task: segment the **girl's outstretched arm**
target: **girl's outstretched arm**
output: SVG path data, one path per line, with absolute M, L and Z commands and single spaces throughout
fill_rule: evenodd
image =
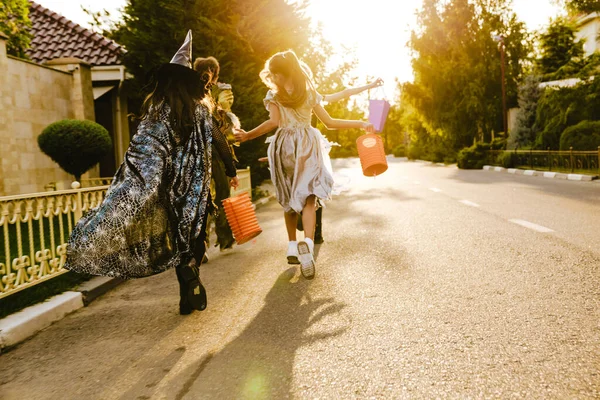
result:
M 235 133 L 236 141 L 243 142 L 254 139 L 267 133 L 275 129 L 279 126 L 280 117 L 280 113 L 279 108 L 276 104 L 271 103 L 269 106 L 269 119 L 250 131 L 246 132 L 245 130 L 241 129 L 236 129 Z
M 383 85 L 383 79 L 379 78 L 373 82 L 363 86 L 353 88 L 349 88 L 336 93 L 331 94 L 323 95 L 323 100 L 329 103 L 335 102 L 340 100 L 360 93 L 366 90 L 374 88 Z
M 370 133 L 375 133 L 375 129 L 371 123 L 366 121 L 352 120 L 347 120 L 335 119 L 330 116 L 327 112 L 321 105 L 318 104 L 312 107 L 315 114 L 328 129 L 348 129 L 355 128 L 362 129 Z

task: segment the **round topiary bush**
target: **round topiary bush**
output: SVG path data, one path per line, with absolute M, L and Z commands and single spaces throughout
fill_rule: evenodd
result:
M 574 150 L 578 150 L 582 151 L 591 150 L 597 150 L 600 145 L 600 121 L 588 121 L 586 120 L 565 129 L 560 138 L 560 150 L 569 150 L 572 146 Z
M 98 163 L 112 148 L 111 138 L 107 130 L 95 122 L 87 120 L 77 120 L 65 119 L 48 125 L 38 137 L 38 145 L 40 149 L 68 173 L 74 175 L 78 182 L 81 175 Z

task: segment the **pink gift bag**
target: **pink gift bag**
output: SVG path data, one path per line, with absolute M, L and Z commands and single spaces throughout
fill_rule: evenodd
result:
M 369 100 L 369 122 L 373 124 L 376 132 L 381 132 L 384 127 L 390 107 L 390 103 L 384 99 L 377 100 Z

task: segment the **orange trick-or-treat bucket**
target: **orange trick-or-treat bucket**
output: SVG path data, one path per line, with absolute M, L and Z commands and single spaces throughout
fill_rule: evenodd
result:
M 262 231 L 258 223 L 252 202 L 248 193 L 244 192 L 236 196 L 225 199 L 222 201 L 228 223 L 231 229 L 237 244 L 242 244 L 259 235 Z
M 357 144 L 359 156 L 364 176 L 375 176 L 381 174 L 387 170 L 388 166 L 386 158 L 382 139 L 379 135 L 373 134 L 366 134 L 357 138 Z

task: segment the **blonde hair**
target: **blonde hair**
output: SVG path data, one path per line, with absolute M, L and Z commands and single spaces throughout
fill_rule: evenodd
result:
M 308 95 L 308 90 L 314 90 L 314 86 L 312 82 L 312 72 L 308 66 L 298 58 L 292 49 L 286 51 L 277 53 L 271 57 L 266 61 L 264 69 L 260 73 L 260 78 L 267 87 L 274 91 L 276 99 L 282 106 L 292 108 L 297 108 L 304 104 Z M 280 74 L 286 79 L 291 78 L 293 86 L 293 93 L 288 93 L 284 88 L 277 85 L 273 79 L 275 74 Z

